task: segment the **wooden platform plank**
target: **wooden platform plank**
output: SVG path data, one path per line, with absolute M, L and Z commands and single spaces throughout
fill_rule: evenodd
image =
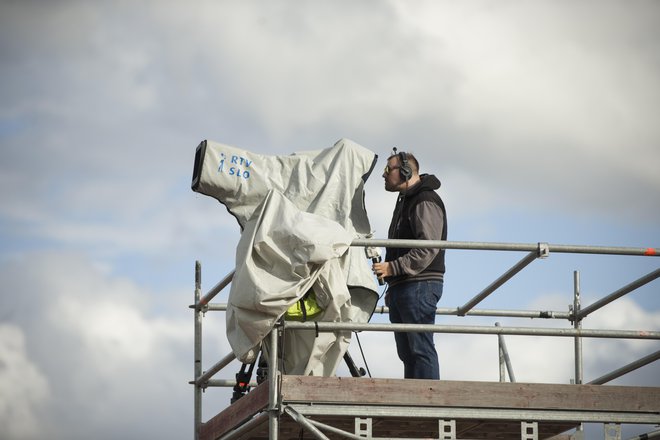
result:
M 307 402 L 376 405 L 380 404 L 410 406 L 447 406 L 454 407 L 552 409 L 639 412 L 660 412 L 660 388 L 652 387 L 514 383 L 450 381 L 385 379 L 297 376 L 284 376 L 282 383 L 282 400 L 288 402 Z
M 200 439 L 215 439 L 219 437 L 252 417 L 267 407 L 269 394 L 268 383 L 264 382 L 211 419 L 207 423 L 203 423 L 200 432 Z
M 325 407 L 351 406 L 369 412 L 370 408 L 380 408 L 375 413 L 382 412 L 386 408 L 401 409 L 381 416 L 372 417 L 374 437 L 405 438 L 439 438 L 438 420 L 421 414 L 429 407 L 443 411 L 453 408 L 471 408 L 469 418 L 456 419 L 457 437 L 461 439 L 490 440 L 520 440 L 520 415 L 529 410 L 569 413 L 567 418 L 538 420 L 539 439 L 562 438 L 561 434 L 578 427 L 580 418 L 571 416 L 585 410 L 596 412 L 628 412 L 636 414 L 651 414 L 660 420 L 660 388 L 615 386 L 442 381 L 294 376 L 283 376 L 280 389 L 282 405 L 297 405 L 303 408 L 321 408 L 320 412 L 312 412 L 306 417 L 354 433 L 355 417 L 338 413 Z M 268 440 L 268 417 L 263 413 L 268 401 L 268 383 L 263 383 L 203 425 L 200 436 L 201 440 L 215 440 L 251 419 L 253 426 L 237 438 L 247 440 Z M 279 439 L 299 439 L 302 427 L 285 413 L 280 418 Z M 485 413 L 502 410 L 515 414 L 510 418 L 489 418 Z M 345 438 L 335 434 L 324 432 L 332 440 Z
M 439 428 L 437 420 L 421 419 L 404 419 L 388 418 L 386 419 L 373 419 L 372 434 L 374 438 L 400 438 L 435 439 L 439 438 Z M 521 440 L 520 423 L 513 421 L 486 421 L 476 424 L 465 421 L 457 421 L 456 427 L 457 438 L 463 440 Z M 282 415 L 279 424 L 279 440 L 299 440 L 302 432 L 304 438 L 313 438 L 301 426 L 286 415 Z M 556 437 L 558 433 L 562 433 L 577 427 L 577 423 L 539 423 L 539 439 L 546 440 Z M 327 416 L 316 416 L 310 418 L 350 433 L 354 433 L 354 418 Z M 237 438 L 241 440 L 269 440 L 268 420 L 264 419 L 260 425 Z M 320 429 L 330 440 L 346 440 L 346 437 Z M 220 437 L 206 437 L 216 439 Z

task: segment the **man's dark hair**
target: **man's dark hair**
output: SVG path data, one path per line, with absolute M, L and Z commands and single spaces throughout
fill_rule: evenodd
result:
M 413 172 L 415 172 L 419 173 L 419 165 L 418 161 L 413 153 L 411 153 L 405 152 L 406 157 L 407 161 Z M 388 162 L 391 158 L 396 157 L 398 157 L 400 165 L 401 163 L 402 165 L 402 157 L 401 153 L 403 152 L 399 152 L 397 153 L 391 154 L 388 158 Z

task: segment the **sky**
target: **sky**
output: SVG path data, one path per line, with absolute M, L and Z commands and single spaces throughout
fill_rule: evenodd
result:
M 348 137 L 380 156 L 366 187 L 365 200 L 375 238 L 385 238 L 396 195 L 385 193 L 380 173 L 393 146 L 416 154 L 423 172 L 435 174 L 443 183 L 439 192 L 447 205 L 449 241 L 571 244 L 660 248 L 660 6 L 655 1 L 308 1 L 0 1 L 0 6 L 0 403 L 0 439 L 39 439 L 192 438 L 193 420 L 193 318 L 194 264 L 201 260 L 205 292 L 233 269 L 240 230 L 234 218 L 216 200 L 190 191 L 195 148 L 205 138 L 269 156 L 326 148 Z M 586 306 L 660 267 L 659 258 L 554 254 L 536 261 L 477 306 L 486 309 L 567 311 L 573 301 L 574 273 L 579 273 L 582 304 Z M 514 252 L 449 250 L 442 307 L 459 308 L 525 256 Z M 506 337 L 518 382 L 569 383 L 574 376 L 572 338 Z M 498 381 L 497 340 L 494 336 L 436 335 L 442 379 Z M 583 328 L 660 330 L 658 279 L 585 318 Z M 585 383 L 659 349 L 658 340 L 584 339 Z M 360 340 L 372 377 L 403 377 L 391 334 L 362 332 Z M 208 312 L 204 319 L 204 369 L 230 353 L 222 312 Z M 437 324 L 572 327 L 568 321 L 439 316 Z M 611 383 L 660 386 L 658 361 Z M 230 390 L 213 388 L 204 393 L 204 421 L 228 405 Z M 624 436 L 651 431 L 653 427 L 624 426 Z M 602 438 L 602 425 L 588 427 L 588 438 Z M 240 366 L 234 363 L 217 377 L 232 378 Z M 352 356 L 364 365 L 357 343 L 350 345 Z M 372 320 L 387 323 L 387 316 L 375 315 Z

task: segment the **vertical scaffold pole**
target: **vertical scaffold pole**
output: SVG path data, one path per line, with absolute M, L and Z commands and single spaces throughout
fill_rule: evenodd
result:
M 580 273 L 576 270 L 574 273 L 574 287 L 573 310 L 573 315 L 574 319 L 573 323 L 574 329 L 579 330 L 582 326 L 582 322 L 579 317 L 581 308 L 580 287 Z M 574 338 L 575 368 L 575 384 L 583 384 L 583 362 L 582 339 L 579 335 Z M 581 422 L 577 429 L 578 434 L 583 432 L 583 425 Z
M 580 276 L 579 271 L 574 271 L 574 291 L 573 310 L 574 322 L 573 320 L 574 329 L 578 330 L 581 329 L 582 325 L 581 319 L 578 319 L 581 307 L 580 290 Z M 574 338 L 575 356 L 575 384 L 583 384 L 583 373 L 582 350 L 582 339 L 579 335 Z
M 515 383 L 516 381 L 506 343 L 503 335 L 498 334 L 498 343 L 500 362 L 500 382 L 506 382 L 505 367 L 508 372 L 510 382 Z M 500 328 L 500 323 L 496 321 L 495 326 Z
M 506 373 L 505 368 L 504 353 L 501 344 L 501 340 L 498 334 L 498 341 L 499 363 L 499 381 L 502 383 L 506 382 Z M 499 324 L 497 321 L 495 324 L 497 327 Z
M 279 324 L 276 324 L 272 329 L 270 333 L 270 343 L 268 361 L 269 402 L 268 408 L 269 412 L 269 440 L 278 440 L 279 428 L 278 400 L 279 370 L 277 362 L 278 358 L 278 346 L 279 342 L 278 338 Z
M 201 291 L 201 263 L 196 260 L 195 267 L 194 318 L 194 380 L 196 381 L 202 374 L 202 311 L 200 307 Z M 199 440 L 201 427 L 202 407 L 202 393 L 201 386 L 194 384 L 194 439 Z

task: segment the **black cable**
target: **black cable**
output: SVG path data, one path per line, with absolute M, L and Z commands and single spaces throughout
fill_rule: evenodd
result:
M 372 377 L 364 353 L 360 342 L 359 337 L 357 333 L 355 333 L 355 337 L 356 337 L 361 354 L 366 368 L 368 374 L 371 379 Z
M 387 293 L 389 286 L 389 285 L 386 281 L 385 286 L 385 287 L 382 292 L 379 296 L 378 300 L 380 301 L 385 295 Z

